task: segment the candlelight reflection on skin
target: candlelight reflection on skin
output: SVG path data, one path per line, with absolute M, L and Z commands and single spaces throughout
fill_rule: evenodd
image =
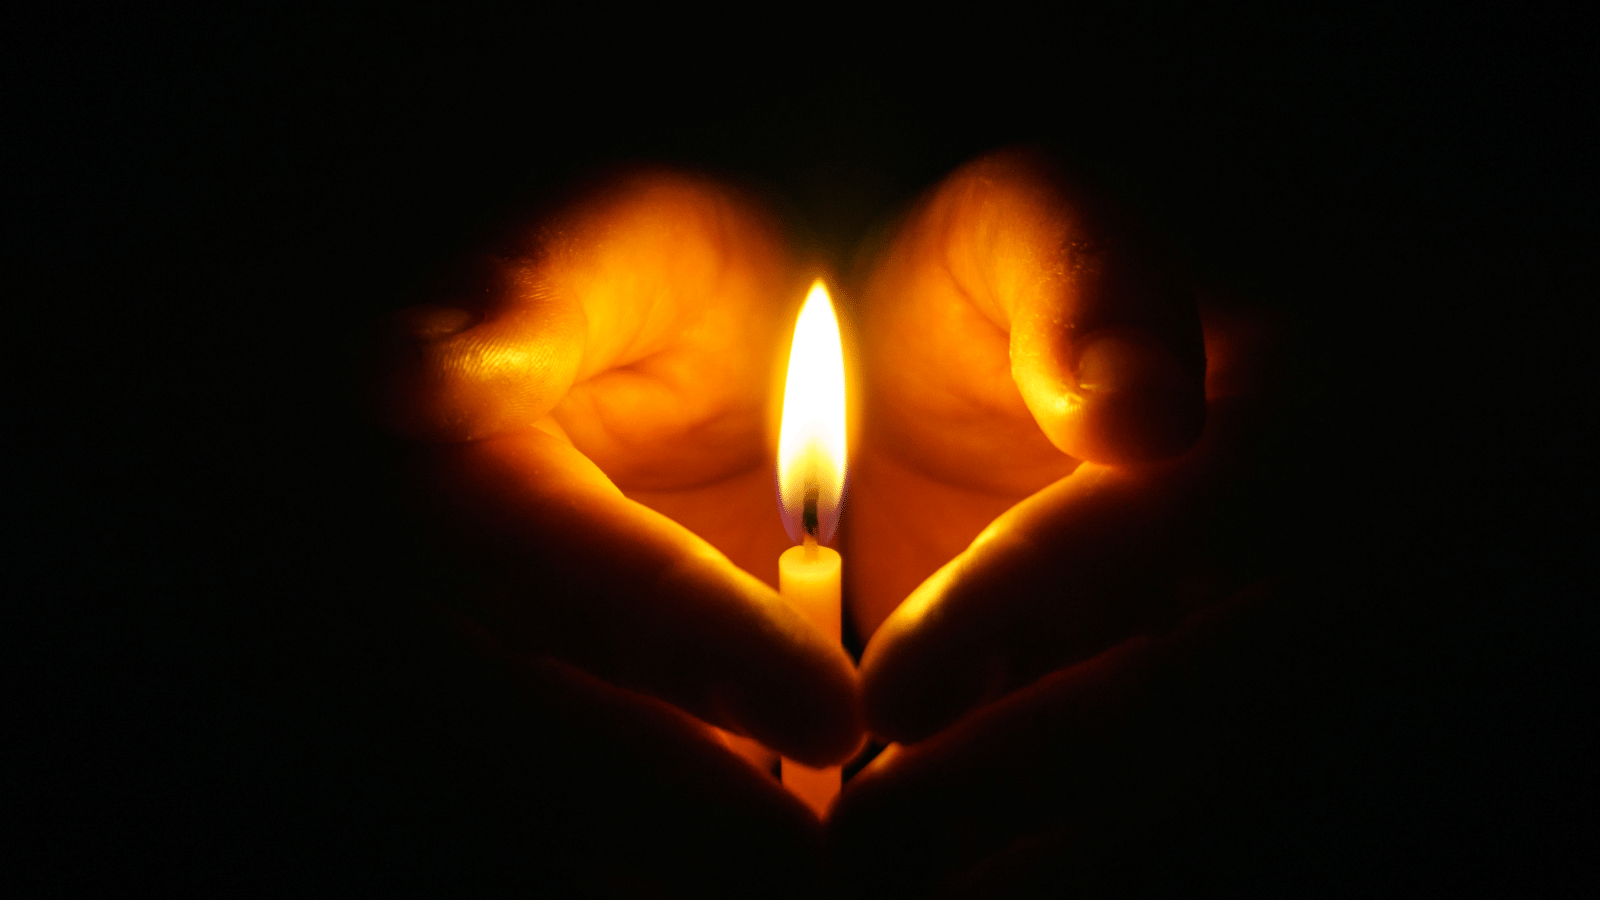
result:
M 1032 154 L 1003 152 L 956 171 L 909 214 L 865 281 L 863 336 L 867 406 L 845 533 L 855 625 L 869 639 L 859 679 L 839 645 L 778 598 L 776 559 L 793 541 L 773 515 L 767 414 L 770 362 L 779 355 L 781 301 L 795 292 L 779 239 L 749 206 L 704 181 L 659 174 L 622 179 L 525 236 L 520 250 L 486 265 L 488 289 L 394 319 L 380 402 L 396 430 L 443 445 L 428 453 L 434 488 L 495 587 L 469 612 L 504 644 L 525 655 L 554 657 L 604 681 L 672 704 L 697 737 L 661 759 L 662 772 L 715 770 L 724 781 L 704 798 L 729 822 L 778 821 L 792 847 L 815 847 L 817 821 L 758 768 L 738 765 L 706 722 L 818 767 L 840 762 L 861 742 L 863 713 L 878 736 L 920 744 L 879 758 L 843 792 L 829 828 L 852 877 L 871 880 L 879 838 L 923 828 L 934 842 L 980 825 L 916 812 L 942 782 L 924 775 L 966 772 L 978 743 L 1005 769 L 1018 748 L 969 712 L 1064 667 L 1103 666 L 1154 624 L 1189 611 L 1165 587 L 1205 497 L 1226 481 L 1237 437 L 1250 429 L 1231 384 L 1208 372 L 1192 293 L 1114 214 L 1069 190 Z M 1086 689 L 1071 680 L 1064 693 L 1021 692 L 999 702 L 1049 724 Z M 801 480 L 789 532 L 803 528 L 807 487 L 816 489 L 819 533 L 830 529 L 824 485 Z M 913 846 L 905 860 L 939 869 L 971 862 L 959 853 L 919 863 Z M 1219 338 L 1211 353 L 1247 357 L 1237 342 Z M 1050 774 L 1022 768 L 1017 785 Z
M 398 315 L 391 329 L 379 404 L 398 431 L 441 444 L 433 465 L 438 492 L 504 587 L 472 614 L 518 651 L 554 656 L 614 684 L 664 699 L 707 722 L 813 764 L 828 764 L 852 752 L 861 737 L 850 658 L 777 598 L 776 557 L 790 544 L 772 512 L 768 375 L 779 348 L 789 266 L 772 226 L 735 194 L 703 181 L 664 172 L 621 178 L 515 239 L 516 252 L 484 262 L 478 288 L 441 300 L 472 305 L 417 308 Z
M 1268 332 L 1236 317 L 1209 312 L 1203 339 L 1193 288 L 1116 209 L 1069 187 L 1035 154 L 1003 153 L 976 161 L 951 175 L 907 216 L 871 272 L 863 327 L 869 406 L 853 481 L 847 572 L 858 629 L 872 635 L 861 660 L 863 701 L 870 730 L 896 742 L 848 783 L 829 821 L 830 841 L 852 895 L 876 897 L 1115 894 L 1095 847 L 1147 840 L 1163 814 L 1160 802 L 1129 810 L 1147 784 L 1206 757 L 1219 733 L 1200 703 L 1162 703 L 1174 691 L 1230 696 L 1238 684 L 1209 688 L 1254 655 L 1270 654 L 1271 591 L 1247 589 L 1252 575 L 1229 560 L 1228 543 L 1252 539 L 1234 520 L 1220 532 L 1207 524 L 1220 499 L 1237 488 L 1270 399 Z M 1204 785 L 1204 769 L 1176 778 Z
M 862 495 L 852 506 L 851 557 L 862 556 L 849 575 L 856 625 L 869 635 L 922 580 L 959 554 L 1002 512 L 1074 471 L 1085 461 L 1116 466 L 1171 457 L 1194 443 L 1203 426 L 1205 360 L 1193 297 L 1180 272 L 1144 246 L 1143 236 L 1108 209 L 1064 189 L 1044 159 L 1015 151 L 979 159 L 951 175 L 916 208 L 873 267 L 863 304 L 868 406 L 855 485 Z

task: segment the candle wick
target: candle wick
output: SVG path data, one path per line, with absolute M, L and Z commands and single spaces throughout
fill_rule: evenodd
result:
M 804 533 L 803 543 L 807 560 L 816 559 L 819 540 L 820 517 L 819 512 L 819 489 L 815 482 L 808 482 L 805 491 L 802 518 Z

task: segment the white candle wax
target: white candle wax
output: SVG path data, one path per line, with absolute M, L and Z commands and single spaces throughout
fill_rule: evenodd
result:
M 779 561 L 780 595 L 826 635 L 837 642 L 841 637 L 841 582 L 842 560 L 839 553 L 829 548 L 819 546 L 808 536 L 804 545 L 792 547 L 781 554 Z M 823 816 L 841 789 L 841 767 L 811 768 L 785 758 L 781 763 L 782 783 L 812 808 L 819 817 Z

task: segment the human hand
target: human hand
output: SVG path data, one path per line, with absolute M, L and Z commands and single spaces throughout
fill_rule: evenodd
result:
M 1240 835 L 1238 815 L 1260 816 L 1258 785 L 1283 777 L 1282 762 L 1297 751 L 1296 709 L 1306 698 L 1295 649 L 1307 646 L 1280 585 L 1265 582 L 1196 613 L 1169 632 L 1138 636 L 977 709 L 947 729 L 914 745 L 891 745 L 848 783 L 828 821 L 830 855 L 845 896 L 880 898 L 1138 896 L 1192 893 L 1198 883 L 1215 889 L 1235 875 L 1271 871 L 1271 843 L 1234 845 Z
M 957 870 L 1046 821 L 1058 828 L 1083 823 L 1083 803 L 1042 804 L 1038 816 L 979 816 L 955 798 L 962 778 L 987 785 L 989 810 L 1028 807 L 1059 774 L 1050 760 L 1084 757 L 1068 772 L 1119 784 L 1075 749 L 1086 708 L 1141 726 L 1132 660 L 1172 654 L 1150 643 L 1238 589 L 1237 573 L 1201 543 L 1207 520 L 1249 464 L 1251 443 L 1259 433 L 1268 340 L 1259 324 L 1212 309 L 1203 337 L 1192 289 L 1115 210 L 1060 183 L 1037 157 L 1010 152 L 981 160 L 956 172 L 905 220 L 867 285 L 864 320 L 870 407 L 852 495 L 850 589 L 858 627 L 872 636 L 861 665 L 867 726 L 881 737 L 913 745 L 882 757 L 849 784 L 830 826 L 850 876 L 885 889 Z M 907 833 L 931 871 L 917 872 L 888 848 Z
M 602 681 L 665 701 L 681 711 L 809 764 L 826 765 L 847 756 L 861 741 L 854 670 L 847 655 L 780 600 L 774 588 L 777 555 L 789 545 L 773 502 L 769 449 L 771 378 L 791 300 L 800 297 L 779 239 L 765 220 L 731 192 L 687 177 L 657 173 L 623 178 L 517 238 L 509 250 L 484 262 L 481 292 L 402 312 L 392 321 L 378 397 L 384 419 L 398 432 L 426 442 L 424 472 L 490 582 L 468 602 L 470 615 L 516 654 L 556 658 Z
M 1068 191 L 1035 155 L 1008 152 L 980 160 L 954 173 L 906 220 L 867 284 L 863 327 L 869 402 L 850 504 L 850 592 L 858 629 L 874 636 L 861 664 L 870 727 L 897 741 L 924 738 L 972 707 L 1128 637 L 1152 615 L 1150 582 L 1163 576 L 1179 521 L 1203 479 L 1181 455 L 1200 437 L 1206 414 L 1205 357 L 1195 300 L 1187 283 L 1113 207 L 1081 191 Z M 1047 586 L 1072 587 L 1071 602 L 1058 602 Z

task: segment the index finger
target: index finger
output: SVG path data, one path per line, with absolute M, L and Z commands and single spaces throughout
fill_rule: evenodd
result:
M 439 449 L 430 468 L 443 501 L 454 509 L 476 551 L 489 555 L 502 575 L 498 601 L 487 612 L 518 651 L 560 658 L 613 684 L 663 699 L 712 724 L 747 736 L 811 766 L 831 764 L 853 752 L 862 737 L 854 667 L 840 645 L 825 638 L 771 589 L 686 528 L 627 497 L 591 462 L 564 440 L 540 430 Z

